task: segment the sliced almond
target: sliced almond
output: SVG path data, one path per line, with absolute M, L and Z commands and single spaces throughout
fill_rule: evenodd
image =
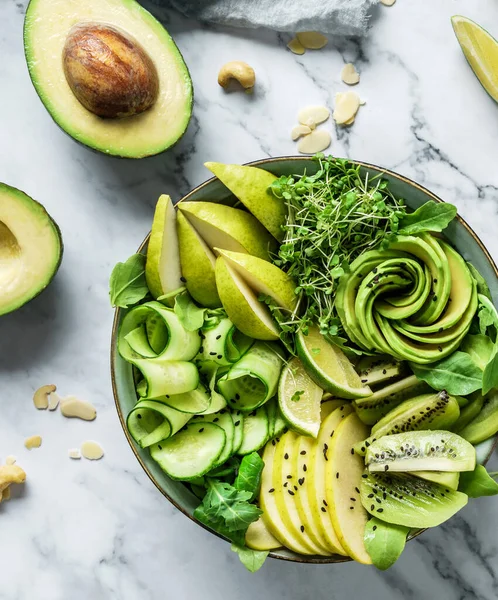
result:
M 48 408 L 51 412 L 52 411 L 56 410 L 60 403 L 61 399 L 61 398 L 57 393 L 53 392 L 49 394 L 48 399 Z
M 61 413 L 68 418 L 77 418 L 88 421 L 91 421 L 95 419 L 97 414 L 95 407 L 89 402 L 81 400 L 74 396 L 69 396 L 60 400 L 60 407 Z
M 333 117 L 337 124 L 341 125 L 345 124 L 353 118 L 353 120 L 360 106 L 360 97 L 354 92 L 336 93 L 335 104 L 335 109 L 333 113 Z
M 97 442 L 91 441 L 85 441 L 81 446 L 81 453 L 83 457 L 89 460 L 99 460 L 104 456 L 104 452 L 101 446 Z
M 294 127 L 291 132 L 291 137 L 293 141 L 294 141 L 305 135 L 306 135 L 310 134 L 312 130 L 309 126 L 300 124 Z
M 38 410 L 46 410 L 48 407 L 48 395 L 51 393 L 56 391 L 56 386 L 52 384 L 48 384 L 50 385 L 45 385 L 36 390 L 33 396 L 33 402 L 35 406 Z
M 360 99 L 360 106 L 362 106 L 366 104 L 366 100 L 364 99 Z
M 81 459 L 81 453 L 80 449 L 76 448 L 73 448 L 68 450 L 68 454 L 71 459 Z
M 315 126 L 320 123 L 324 122 L 329 118 L 330 114 L 329 109 L 324 106 L 318 106 L 314 105 L 312 106 L 308 106 L 300 110 L 298 114 L 298 120 L 301 124 L 310 126 L 310 122 Z M 314 129 L 314 126 L 309 128 Z
M 287 45 L 288 49 L 295 54 L 299 55 L 303 55 L 305 52 L 305 48 L 297 38 L 293 38 Z
M 35 435 L 25 439 L 24 446 L 29 450 L 40 447 L 42 443 L 42 439 L 40 435 Z
M 316 130 L 300 139 L 297 146 L 298 152 L 305 154 L 314 154 L 322 151 L 328 148 L 331 143 L 331 137 L 328 131 L 322 129 Z
M 311 49 L 315 50 L 323 48 L 328 42 L 328 38 L 322 34 L 318 32 L 312 31 L 306 32 L 300 32 L 296 34 L 296 37 L 303 47 L 307 49 Z
M 353 124 L 355 120 L 355 116 L 353 117 L 344 123 L 344 125 L 349 125 Z
M 356 70 L 355 67 L 352 63 L 348 63 L 344 65 L 344 66 L 341 72 L 341 78 L 343 82 L 349 85 L 354 85 L 360 82 L 360 78 L 359 74 Z
M 395 5 L 393 4 L 397 1 L 395 0 L 380 0 L 381 4 L 382 4 L 389 7 Z
M 12 455 L 10 455 L 6 457 L 5 465 L 14 465 L 16 462 L 16 457 Z

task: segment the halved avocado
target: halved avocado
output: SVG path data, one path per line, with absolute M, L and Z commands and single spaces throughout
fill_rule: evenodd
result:
M 168 33 L 158 21 L 135 0 L 31 0 L 27 9 L 24 28 L 24 45 L 29 72 L 36 91 L 55 122 L 74 139 L 98 151 L 111 155 L 130 158 L 140 158 L 160 153 L 172 146 L 185 132 L 192 112 L 193 91 L 189 72 L 177 47 Z M 75 26 L 90 26 L 104 28 L 120 37 L 113 48 L 106 45 L 106 38 L 101 38 L 102 60 L 94 56 L 87 72 L 88 81 L 73 81 L 72 86 L 66 75 L 67 65 L 65 60 L 68 37 L 73 35 Z M 134 95 L 132 112 L 121 111 L 117 118 L 104 118 L 88 109 L 76 95 L 81 93 L 101 104 L 107 102 L 110 96 L 117 97 Z M 134 54 L 134 58 L 152 72 L 152 78 L 137 80 L 135 65 L 122 60 L 123 56 L 129 49 Z M 85 52 L 90 53 L 89 45 L 71 46 L 83 69 L 87 67 Z M 97 94 L 90 87 L 99 77 L 103 80 Z M 106 69 L 106 61 L 111 60 L 116 49 L 115 68 Z M 144 80 L 149 82 L 150 97 L 145 104 L 141 101 L 146 97 Z M 132 114 L 138 106 L 139 114 Z
M 62 258 L 63 246 L 59 228 L 46 211 L 43 206 L 18 189 L 0 183 L 0 315 L 16 310 L 33 298 L 48 286 L 58 269 Z

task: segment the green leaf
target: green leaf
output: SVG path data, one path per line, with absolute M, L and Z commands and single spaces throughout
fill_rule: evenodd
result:
M 488 336 L 481 334 L 468 334 L 464 339 L 460 347 L 460 350 L 468 354 L 474 362 L 478 365 L 481 370 L 484 370 L 492 355 L 494 346 L 492 341 Z
M 467 261 L 467 265 L 477 285 L 477 289 L 478 293 L 483 295 L 490 300 L 492 300 L 491 294 L 488 286 L 486 281 L 479 271 L 475 268 L 473 264 Z
M 381 570 L 385 570 L 392 566 L 402 553 L 404 549 L 409 528 L 404 527 L 387 523 L 375 518 L 371 518 L 366 524 L 364 537 L 365 547 L 372 560 L 374 566 Z
M 425 231 L 440 232 L 447 227 L 450 222 L 454 219 L 457 213 L 457 209 L 454 205 L 447 203 L 438 203 L 431 200 L 420 206 L 415 212 L 404 215 L 400 220 L 398 233 L 405 235 L 411 235 Z
M 253 573 L 259 570 L 263 565 L 269 553 L 268 551 L 261 551 L 253 550 L 245 546 L 241 546 L 233 543 L 231 546 L 232 551 L 238 554 L 241 563 L 245 566 L 247 570 Z
M 252 501 L 258 495 L 261 481 L 261 476 L 264 466 L 264 462 L 256 451 L 252 453 L 244 456 L 241 462 L 238 474 L 235 480 L 234 486 L 237 490 L 249 492 L 251 495 L 249 501 Z
M 493 327 L 495 338 L 495 344 L 489 360 L 484 370 L 482 391 L 484 396 L 494 388 L 498 386 L 498 312 L 490 299 L 479 293 L 479 300 L 480 308 L 478 313 L 481 332 L 482 334 L 487 332 L 488 328 Z
M 482 391 L 483 395 L 488 394 L 494 388 L 498 387 L 498 340 L 494 346 L 492 354 L 489 361 L 486 365 L 483 375 L 483 380 Z
M 245 532 L 250 523 L 258 519 L 262 512 L 258 507 L 249 503 L 252 495 L 249 491 L 240 491 L 228 484 L 213 480 L 209 480 L 207 486 L 207 492 L 203 502 L 205 508 L 208 516 L 214 520 L 222 518 L 228 531 L 233 532 L 241 530 Z
M 204 321 L 207 309 L 198 307 L 194 302 L 188 292 L 184 291 L 175 297 L 174 311 L 184 328 L 188 331 L 196 331 L 202 328 Z
M 485 467 L 478 464 L 473 472 L 462 472 L 460 475 L 459 485 L 458 490 L 466 494 L 470 497 L 475 498 L 486 496 L 498 495 L 498 484 L 487 471 Z
M 147 296 L 149 292 L 146 281 L 145 274 L 145 267 L 146 259 L 145 255 L 139 254 L 134 254 L 125 262 L 116 264 L 110 276 L 110 288 L 109 293 L 112 306 L 117 307 L 126 308 L 135 304 Z
M 464 352 L 457 351 L 439 362 L 427 365 L 421 365 L 414 363 L 410 363 L 410 367 L 417 378 L 428 383 L 431 387 L 437 391 L 445 390 L 452 395 L 459 395 L 464 396 L 481 389 L 483 381 L 483 373 L 473 361 L 469 355 Z
M 209 513 L 209 509 L 206 509 L 202 502 L 195 510 L 193 516 L 200 522 L 234 543 L 243 546 L 245 543 L 245 531 L 242 530 L 234 532 L 230 531 L 226 525 L 222 517 L 213 517 L 213 515 Z
M 291 399 L 291 401 L 296 402 L 298 402 L 303 394 L 304 394 L 304 390 L 296 390 L 292 396 Z

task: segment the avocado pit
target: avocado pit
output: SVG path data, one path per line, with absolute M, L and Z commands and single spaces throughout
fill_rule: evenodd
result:
M 150 108 L 157 100 L 159 89 L 159 80 L 155 65 L 140 44 L 125 33 L 109 25 L 97 23 L 82 23 L 75 25 L 69 32 L 63 50 L 63 68 L 68 85 L 79 102 L 87 109 L 98 116 L 108 118 L 122 118 L 140 114 Z

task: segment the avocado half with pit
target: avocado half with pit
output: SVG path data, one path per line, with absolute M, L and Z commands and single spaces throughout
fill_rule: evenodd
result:
M 24 28 L 24 44 L 27 63 L 32 82 L 41 100 L 56 123 L 75 140 L 95 150 L 111 155 L 130 158 L 141 158 L 163 152 L 179 140 L 187 128 L 192 113 L 193 91 L 190 76 L 183 58 L 173 40 L 161 24 L 135 0 L 31 0 L 26 13 Z
M 63 246 L 59 228 L 46 211 L 43 206 L 16 188 L 0 183 L 0 315 L 14 311 L 35 297 L 48 286 L 58 269 L 62 258 Z

